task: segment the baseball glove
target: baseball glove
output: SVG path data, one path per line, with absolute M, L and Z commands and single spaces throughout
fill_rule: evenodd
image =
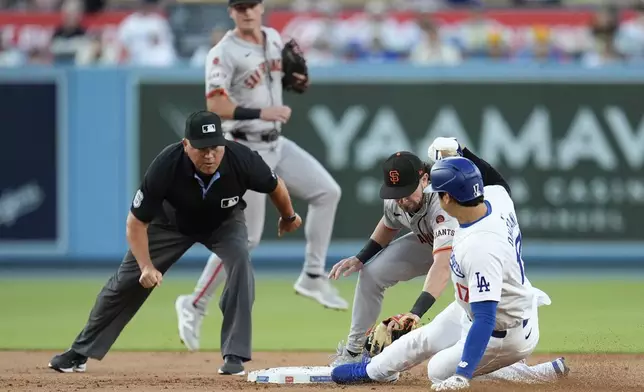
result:
M 308 86 L 308 66 L 301 50 L 295 39 L 290 39 L 284 46 L 282 50 L 282 62 L 283 72 L 282 83 L 284 90 L 291 91 L 301 94 L 307 90 Z M 294 76 L 294 72 L 306 76 L 306 80 L 302 80 Z
M 393 316 L 379 322 L 367 331 L 367 339 L 364 347 L 371 357 L 373 357 L 381 352 L 386 347 L 404 335 L 413 330 L 417 329 L 420 325 L 415 319 L 403 314 L 398 314 L 400 315 Z M 388 326 L 393 320 L 394 326 L 391 331 L 388 330 Z

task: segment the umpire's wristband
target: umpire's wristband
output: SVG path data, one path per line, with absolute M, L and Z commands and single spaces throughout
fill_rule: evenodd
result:
M 261 114 L 261 109 L 255 109 L 247 108 L 239 106 L 236 106 L 233 113 L 233 120 L 246 120 L 259 119 Z
M 363 248 L 358 253 L 355 257 L 359 260 L 364 264 L 384 248 L 374 240 L 370 238 Z
M 418 316 L 418 317 L 422 318 L 425 313 L 432 307 L 436 300 L 431 294 L 423 290 L 413 306 L 410 312 Z

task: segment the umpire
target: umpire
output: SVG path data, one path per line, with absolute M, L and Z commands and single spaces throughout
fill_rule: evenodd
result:
M 143 304 L 155 287 L 161 284 L 163 275 L 193 244 L 200 243 L 222 258 L 227 274 L 226 284 L 220 302 L 223 318 L 221 334 L 221 352 L 225 361 L 219 370 L 219 374 L 244 374 L 243 362 L 251 360 L 251 312 L 254 299 L 254 279 L 247 245 L 248 237 L 243 211 L 245 203 L 242 197 L 248 189 L 268 194 L 281 216 L 278 222 L 278 235 L 296 230 L 301 224 L 301 219 L 294 211 L 286 187 L 257 153 L 245 146 L 225 139 L 222 132 L 221 120 L 215 113 L 198 110 L 187 119 L 184 139 L 165 148 L 150 165 L 134 198 L 127 218 L 126 235 L 130 247 L 117 271 L 107 282 L 99 294 L 86 324 L 69 350 L 52 358 L 48 367 L 60 372 L 84 372 L 88 358 L 102 360 L 124 328 Z

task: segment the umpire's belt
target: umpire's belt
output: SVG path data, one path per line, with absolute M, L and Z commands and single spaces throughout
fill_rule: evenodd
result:
M 498 330 L 494 330 L 491 335 L 493 337 L 502 339 L 506 337 L 507 335 L 507 330 L 503 330 L 499 331 Z M 523 328 L 525 328 L 528 323 L 528 320 L 530 319 L 524 319 L 522 323 L 523 324 Z M 470 317 L 468 314 L 468 318 L 471 322 L 472 321 Z
M 233 138 L 252 142 L 257 141 L 268 142 L 272 142 L 278 139 L 281 133 L 276 129 L 271 130 L 263 133 L 248 133 L 241 131 L 236 130 L 229 132 Z

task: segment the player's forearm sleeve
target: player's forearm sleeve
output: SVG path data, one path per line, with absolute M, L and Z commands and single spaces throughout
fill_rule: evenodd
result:
M 470 304 L 474 315 L 474 319 L 466 340 L 460 364 L 457 366 L 456 373 L 457 374 L 471 379 L 475 370 L 482 358 L 484 354 L 494 329 L 496 318 L 497 301 L 483 301 Z
M 499 172 L 487 162 L 481 158 L 475 155 L 473 152 L 466 148 L 463 148 L 463 156 L 471 160 L 479 169 L 481 173 L 483 178 L 484 186 L 495 185 L 499 185 L 505 188 L 511 196 L 511 191 L 509 185 L 503 177 L 500 172 Z

